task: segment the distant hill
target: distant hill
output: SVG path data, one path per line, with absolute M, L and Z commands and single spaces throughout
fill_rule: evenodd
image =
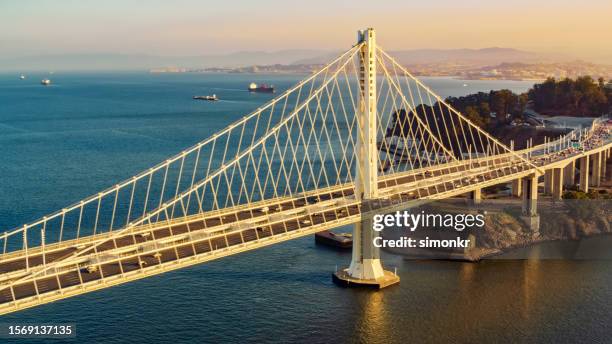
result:
M 54 70 L 147 70 L 155 68 L 172 66 L 186 68 L 235 67 L 258 65 L 320 64 L 330 61 L 339 53 L 320 50 L 293 49 L 270 52 L 258 51 L 245 51 L 227 54 L 221 54 L 194 56 L 164 56 L 129 54 L 68 54 L 16 57 L 0 57 L 0 70 L 5 71 Z M 487 48 L 483 49 L 426 49 L 389 51 L 403 65 L 442 63 L 455 63 L 473 65 L 494 65 L 506 62 L 522 62 L 526 63 L 558 61 L 567 60 L 562 56 L 543 55 L 531 52 L 508 48 Z
M 506 62 L 521 62 L 525 63 L 544 62 L 556 62 L 565 61 L 571 58 L 561 55 L 541 54 L 509 48 L 505 48 L 491 47 L 493 48 L 475 49 L 424 49 L 408 50 L 388 51 L 395 58 L 403 65 L 419 64 L 450 63 L 489 65 L 494 65 Z M 312 64 L 321 63 L 332 58 L 334 54 L 330 54 L 311 58 L 306 58 L 295 61 L 294 64 Z
M 140 54 L 63 54 L 19 57 L 10 58 L 0 57 L 0 71 L 19 71 L 42 70 L 46 71 L 71 70 L 146 70 L 160 67 L 175 66 L 188 68 L 235 67 L 255 65 L 282 64 L 290 64 L 298 59 L 309 58 L 324 55 L 326 51 L 316 50 L 303 50 L 295 49 L 270 52 L 256 51 L 246 51 L 227 54 L 192 56 L 160 56 Z

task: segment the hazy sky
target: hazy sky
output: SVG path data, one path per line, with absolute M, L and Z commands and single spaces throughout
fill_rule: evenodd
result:
M 344 49 L 354 42 L 356 29 L 372 26 L 377 29 L 380 44 L 387 49 L 511 47 L 540 52 L 559 52 L 590 60 L 612 64 L 612 0 L 403 0 L 340 1 L 328 0 L 277 1 L 269 0 L 217 0 L 213 1 L 171 0 L 54 0 L 42 1 L 20 0 L 0 0 L 0 56 L 11 56 L 66 53 L 139 53 L 163 55 L 192 55 L 233 52 L 243 50 L 274 50 L 300 48 L 315 49 Z

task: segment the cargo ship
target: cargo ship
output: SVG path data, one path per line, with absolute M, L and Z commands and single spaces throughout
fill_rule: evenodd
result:
M 51 84 L 51 80 L 49 79 L 43 79 L 42 81 L 41 79 L 41 84 L 46 86 Z
M 353 242 L 352 238 L 352 234 L 348 233 L 335 233 L 327 230 L 315 233 L 315 243 L 343 249 L 348 249 L 352 248 L 352 244 Z
M 216 101 L 220 100 L 219 99 L 214 93 L 213 95 L 199 96 L 193 96 L 193 99 L 196 100 Z
M 251 92 L 271 93 L 275 92 L 274 91 L 274 87 L 272 85 L 268 85 L 264 84 L 258 86 L 256 83 L 251 83 L 249 86 L 248 91 Z

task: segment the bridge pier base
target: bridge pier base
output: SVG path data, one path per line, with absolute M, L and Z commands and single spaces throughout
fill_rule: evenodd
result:
M 521 218 L 527 225 L 534 236 L 539 236 L 540 218 L 537 212 L 538 181 L 538 177 L 535 173 L 534 175 L 526 177 L 522 179 L 523 189 L 523 195 L 522 214 Z
M 468 204 L 473 206 L 474 205 L 478 205 L 482 203 L 482 189 L 479 188 L 474 190 L 469 193 L 469 197 Z
M 601 178 L 602 180 L 606 180 L 607 178 L 607 163 L 609 152 L 608 150 L 601 152 L 602 156 L 602 164 L 601 162 L 602 167 Z
M 516 179 L 512 181 L 511 190 L 512 188 L 512 196 L 517 197 L 521 197 L 522 195 L 522 183 L 521 179 Z
M 564 173 L 563 171 L 564 179 L 564 186 L 568 187 L 569 186 L 573 186 L 575 183 L 575 169 L 576 167 L 575 160 L 574 160 L 568 164 L 565 168 Z
M 552 194 L 553 176 L 553 170 L 551 169 L 545 171 L 544 180 L 544 194 L 546 195 L 550 195 Z
M 470 233 L 468 236 L 469 243 L 467 247 L 465 247 L 463 253 L 464 257 L 468 260 L 472 260 L 472 253 L 476 247 L 476 237 L 474 234 Z
M 356 287 L 363 288 L 382 289 L 399 283 L 399 277 L 392 272 L 388 271 L 384 271 L 384 276 L 378 279 L 374 280 L 361 279 L 350 276 L 346 270 L 342 270 L 337 272 L 332 275 L 333 281 L 336 284 L 343 287 Z
M 563 189 L 563 174 L 564 172 L 562 168 L 555 168 L 554 170 L 553 168 L 552 187 L 553 200 L 560 200 L 562 199 Z
M 581 158 L 580 159 L 580 180 L 579 187 L 580 191 L 587 192 L 588 192 L 589 186 L 589 157 L 588 155 Z
M 601 155 L 600 153 L 596 153 L 591 155 L 592 164 L 591 179 L 590 185 L 594 187 L 599 187 L 600 185 L 601 162 Z
M 333 281 L 338 285 L 346 287 L 365 287 L 369 288 L 380 289 L 399 283 L 400 279 L 397 275 L 392 272 L 383 269 L 380 259 L 380 249 L 373 244 L 374 239 L 378 236 L 378 232 L 373 230 L 372 221 L 371 217 L 365 216 L 360 223 L 355 224 L 353 235 L 353 244 L 352 261 L 348 268 L 335 272 L 332 276 Z

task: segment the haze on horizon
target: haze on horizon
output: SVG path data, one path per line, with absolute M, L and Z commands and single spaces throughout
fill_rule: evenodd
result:
M 612 64 L 612 45 L 608 44 L 612 35 L 612 1 L 606 0 L 519 0 L 504 2 L 478 0 L 378 1 L 333 1 L 315 0 L 299 3 L 269 0 L 202 1 L 190 0 L 164 1 L 109 0 L 105 1 L 81 0 L 5 0 L 0 2 L 0 57 L 13 57 L 58 54 L 88 54 L 92 53 L 141 54 L 168 56 L 191 56 L 229 53 L 239 51 L 271 51 L 291 49 L 341 50 L 355 42 L 355 30 L 369 26 L 377 28 L 380 43 L 386 50 L 402 50 L 428 48 L 441 49 L 507 47 L 542 53 L 555 53 L 599 63 Z

